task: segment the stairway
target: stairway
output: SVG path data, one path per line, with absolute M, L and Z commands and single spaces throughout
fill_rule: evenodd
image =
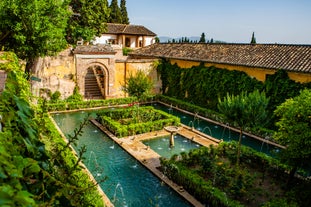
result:
M 96 77 L 93 72 L 92 68 L 89 68 L 85 77 L 85 92 L 84 97 L 87 99 L 103 99 L 103 97 L 100 90 L 97 82 Z

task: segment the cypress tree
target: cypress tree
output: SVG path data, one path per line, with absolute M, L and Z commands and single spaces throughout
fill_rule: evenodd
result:
M 250 43 L 252 44 L 256 44 L 256 39 L 254 33 L 253 31 L 251 41 Z
M 121 0 L 120 7 L 122 22 L 124 24 L 130 24 L 127 11 L 126 4 L 126 0 Z
M 110 21 L 108 22 L 113 23 L 122 23 L 122 18 L 120 9 L 118 5 L 118 0 L 112 0 L 110 5 L 109 7 L 111 12 L 110 15 Z
M 205 34 L 204 31 L 201 35 L 199 42 L 200 43 L 205 43 L 206 42 L 205 38 Z

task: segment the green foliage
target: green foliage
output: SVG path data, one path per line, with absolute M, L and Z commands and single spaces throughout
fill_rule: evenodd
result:
M 78 40 L 82 39 L 86 41 L 90 41 L 96 36 L 101 36 L 106 30 L 106 24 L 108 21 L 110 13 L 108 6 L 108 0 L 95 0 L 91 1 L 85 0 L 71 0 L 69 5 L 71 6 L 73 12 L 71 16 L 68 21 L 68 26 L 66 30 L 67 36 L 66 35 L 67 41 L 71 44 L 75 44 Z
M 109 8 L 111 11 L 110 17 L 109 19 L 109 23 L 122 23 L 122 16 L 121 16 L 122 14 L 120 8 L 118 4 L 118 0 L 112 0 L 110 4 Z
M 130 24 L 127 11 L 126 4 L 126 0 L 121 0 L 120 5 L 120 9 L 122 20 L 122 22 L 120 23 L 125 24 Z
M 46 104 L 46 109 L 49 111 L 61 111 L 79 109 L 91 108 L 106 107 L 117 105 L 130 104 L 134 102 L 136 102 L 139 100 L 135 97 L 128 97 L 126 98 L 111 99 L 97 100 L 77 101 L 66 100 L 62 101 L 58 101 L 57 103 L 50 103 L 50 102 Z M 40 104 L 44 104 L 44 100 L 43 102 L 41 99 Z
M 206 68 L 202 63 L 201 65 L 183 70 L 176 65 L 172 65 L 168 62 L 162 60 L 162 64 L 157 67 L 158 71 L 161 75 L 162 85 L 162 90 L 163 94 L 176 98 L 207 108 L 217 111 L 218 98 L 222 98 L 226 96 L 227 93 L 237 95 L 241 93 L 242 91 L 251 92 L 255 89 L 262 89 L 262 83 L 248 76 L 245 72 L 233 71 L 212 67 Z
M 153 85 L 153 83 L 143 71 L 139 70 L 135 75 L 130 74 L 130 76 L 126 79 L 125 83 L 126 84 L 122 86 L 122 90 L 127 93 L 128 93 L 129 96 L 133 96 L 138 98 L 139 100 L 143 100 L 144 98 L 150 94 L 150 90 L 152 89 Z
M 2 0 L 0 4 L 0 32 L 0 47 L 7 51 L 14 51 L 20 59 L 27 60 L 26 71 L 29 72 L 36 58 L 39 57 L 49 55 L 54 55 L 58 52 L 63 50 L 67 45 L 65 38 L 65 31 L 67 19 L 69 14 L 67 1 L 57 0 L 36 0 L 38 1 L 22 0 L 13 1 L 7 0 Z
M 56 92 L 52 93 L 50 99 L 51 97 L 51 102 L 58 102 L 60 100 L 61 94 L 59 91 L 54 91 Z
M 101 111 L 97 112 L 97 118 L 99 122 L 103 125 L 110 131 L 118 137 L 121 137 L 133 135 L 149 132 L 163 129 L 165 126 L 178 125 L 181 123 L 179 118 L 159 110 L 157 110 L 152 107 L 142 107 L 134 106 L 127 108 L 121 108 L 113 110 L 113 111 L 108 109 Z
M 254 32 L 252 34 L 251 42 L 249 43 L 253 44 L 256 44 L 256 40 Z
M 278 142 L 286 147 L 286 148 L 281 155 L 282 160 L 283 160 L 292 167 L 292 174 L 294 174 L 298 168 L 303 168 L 309 165 L 311 157 L 311 139 L 310 141 L 311 133 L 311 90 L 304 89 L 306 90 L 301 91 L 300 95 L 293 98 L 289 99 L 279 106 L 277 108 L 275 111 L 276 116 L 279 117 L 279 121 L 276 123 L 278 130 L 275 134 L 275 138 Z
M 79 89 L 78 86 L 75 86 L 74 90 L 72 95 L 67 98 L 68 103 L 69 102 L 72 101 L 76 102 L 77 101 L 81 101 L 83 100 L 83 96 L 79 93 Z
M 254 126 L 259 125 L 263 126 L 266 122 L 267 116 L 267 108 L 269 100 L 262 91 L 261 94 L 257 89 L 253 92 L 248 94 L 243 92 L 239 95 L 234 96 L 228 94 L 223 100 L 219 99 L 218 110 L 226 117 L 225 119 L 231 123 L 235 123 L 237 127 L 244 128 L 247 126 Z
M 235 96 L 227 94 L 227 96 L 223 100 L 219 99 L 218 110 L 224 115 L 225 119 L 230 123 L 236 124 L 240 130 L 239 143 L 237 151 L 237 166 L 239 165 L 240 153 L 242 138 L 243 129 L 247 126 L 254 126 L 258 125 L 262 126 L 266 123 L 267 115 L 267 106 L 269 101 L 266 97 L 264 93 L 260 93 L 257 89 L 253 92 L 248 94 L 243 92 L 239 95 Z
M 199 43 L 206 43 L 205 34 L 206 33 L 202 33 L 200 38 Z
M 161 159 L 161 168 L 162 172 L 176 183 L 184 188 L 203 203 L 207 203 L 212 206 L 258 206 L 264 204 L 262 202 L 273 203 L 269 201 L 276 199 L 281 200 L 280 196 L 284 197 L 282 202 L 286 201 L 295 207 L 296 199 L 292 199 L 291 194 L 296 195 L 300 194 L 300 191 L 291 192 L 286 195 L 282 188 L 286 176 L 288 168 L 281 164 L 279 160 L 265 155 L 247 147 L 242 147 L 241 165 L 244 167 L 237 171 L 232 167 L 235 159 L 235 153 L 237 146 L 237 142 L 222 142 L 216 147 L 211 146 L 210 148 L 201 147 L 201 148 L 192 150 L 188 153 L 184 153 L 180 155 L 173 156 L 170 160 L 165 159 Z M 270 179 L 265 185 L 261 185 L 262 176 Z M 268 191 L 264 197 L 260 195 Z
M 224 69 L 220 69 L 213 67 L 206 67 L 202 64 L 196 67 L 184 69 L 180 68 L 176 64 L 172 65 L 167 60 L 163 60 L 157 67 L 158 72 L 161 76 L 162 86 L 162 93 L 173 98 L 179 99 L 214 111 L 218 110 L 217 106 L 219 97 L 221 99 L 225 97 L 228 93 L 234 95 L 241 94 L 243 91 L 247 93 L 251 92 L 255 90 L 264 91 L 269 99 L 268 112 L 268 116 L 270 121 L 267 126 L 270 129 L 274 129 L 276 120 L 274 119 L 273 112 L 277 106 L 284 102 L 288 98 L 293 97 L 298 95 L 300 90 L 306 88 L 311 89 L 311 83 L 306 83 L 302 84 L 289 79 L 286 70 L 278 70 L 274 75 L 268 75 L 266 81 L 263 83 L 249 76 L 245 73 L 240 71 L 231 71 Z
M 123 49 L 122 47 L 123 55 L 125 56 L 129 55 L 127 54 L 133 51 L 133 49 L 125 47 Z
M 94 206 L 103 206 L 103 202 L 97 192 L 95 184 L 90 181 L 88 175 L 84 173 L 78 165 L 79 160 L 72 153 L 69 147 L 65 148 L 66 144 L 48 118 L 44 108 L 36 108 L 31 105 L 30 97 L 31 99 L 30 87 L 19 65 L 16 56 L 11 53 L 0 54 L 0 70 L 5 69 L 8 74 L 5 89 L 0 95 L 0 121 L 1 125 L 0 136 L 0 206 Z M 57 155 L 56 150 L 61 145 L 62 153 Z

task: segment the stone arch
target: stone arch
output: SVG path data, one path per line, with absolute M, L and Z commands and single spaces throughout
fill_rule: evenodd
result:
M 83 71 L 82 78 L 84 83 L 83 85 L 84 97 L 87 98 L 107 98 L 105 97 L 109 95 L 109 71 L 106 66 L 101 63 L 97 62 L 93 62 L 93 63 L 88 64 Z

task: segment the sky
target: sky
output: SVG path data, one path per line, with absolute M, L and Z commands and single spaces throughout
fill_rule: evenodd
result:
M 311 0 L 212 0 L 126 0 L 126 5 L 130 24 L 142 25 L 157 34 L 158 37 L 165 36 L 174 38 L 183 37 L 200 36 L 204 32 L 206 39 L 210 39 L 224 41 L 230 43 L 250 43 L 252 34 L 254 31 L 257 43 L 301 44 L 311 44 Z

